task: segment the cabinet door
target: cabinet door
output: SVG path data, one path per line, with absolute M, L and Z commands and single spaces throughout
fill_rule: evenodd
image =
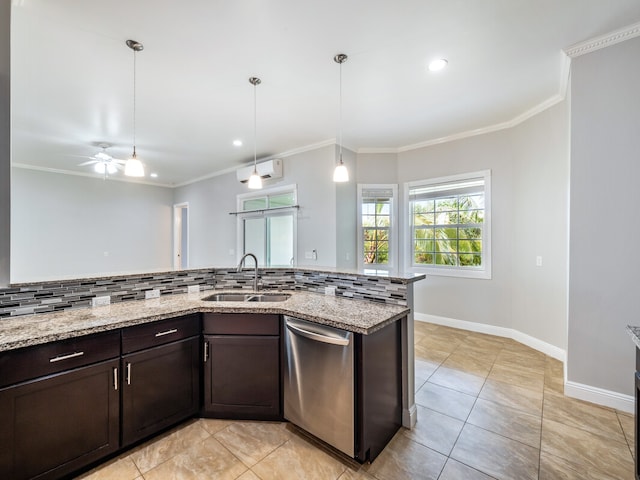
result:
M 48 479 L 59 478 L 117 450 L 119 446 L 119 395 L 117 382 L 119 361 L 116 359 L 64 372 L 20 384 L 0 390 L 0 478 L 17 480 L 28 479 Z
M 281 418 L 280 391 L 280 356 L 279 337 L 271 336 L 230 336 L 207 335 L 205 339 L 209 356 L 205 365 L 204 382 L 205 393 L 204 398 L 204 413 L 213 416 L 225 418 L 264 419 L 277 419 Z
M 123 356 L 122 417 L 122 431 L 123 447 L 196 414 L 199 408 L 199 347 L 200 343 L 198 336 L 188 339 L 145 350 L 132 354 Z

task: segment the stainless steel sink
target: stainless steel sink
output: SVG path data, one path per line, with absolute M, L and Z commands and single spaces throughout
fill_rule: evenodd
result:
M 237 293 L 218 293 L 220 294 L 215 294 L 202 298 L 203 301 L 226 302 L 283 302 L 290 298 L 290 294 L 278 293 L 243 294 Z

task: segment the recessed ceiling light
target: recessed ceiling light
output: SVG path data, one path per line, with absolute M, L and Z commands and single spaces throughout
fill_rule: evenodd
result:
M 436 59 L 430 62 L 428 66 L 428 70 L 432 72 L 434 72 L 439 71 L 443 69 L 448 65 L 448 61 L 443 58 L 439 58 L 441 59 Z
M 156 173 L 152 173 L 151 172 L 150 177 L 155 178 L 159 177 L 158 176 L 158 174 Z
M 239 147 L 243 145 L 243 142 L 241 140 L 237 139 L 233 141 L 233 145 L 237 147 Z

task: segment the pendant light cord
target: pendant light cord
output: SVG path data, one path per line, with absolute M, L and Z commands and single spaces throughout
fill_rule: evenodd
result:
M 342 157 L 342 62 L 339 63 L 339 148 L 340 164 L 344 163 L 343 162 Z
M 257 171 L 257 83 L 254 83 L 254 173 L 258 172 Z
M 136 51 L 137 50 L 133 49 L 133 158 L 137 157 L 136 156 Z

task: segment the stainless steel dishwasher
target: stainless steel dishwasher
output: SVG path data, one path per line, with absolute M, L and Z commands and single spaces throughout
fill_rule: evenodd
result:
M 285 316 L 285 333 L 286 357 L 284 379 L 284 417 L 288 420 L 351 457 L 355 457 L 354 426 L 354 357 L 353 333 L 338 329 L 290 317 Z

